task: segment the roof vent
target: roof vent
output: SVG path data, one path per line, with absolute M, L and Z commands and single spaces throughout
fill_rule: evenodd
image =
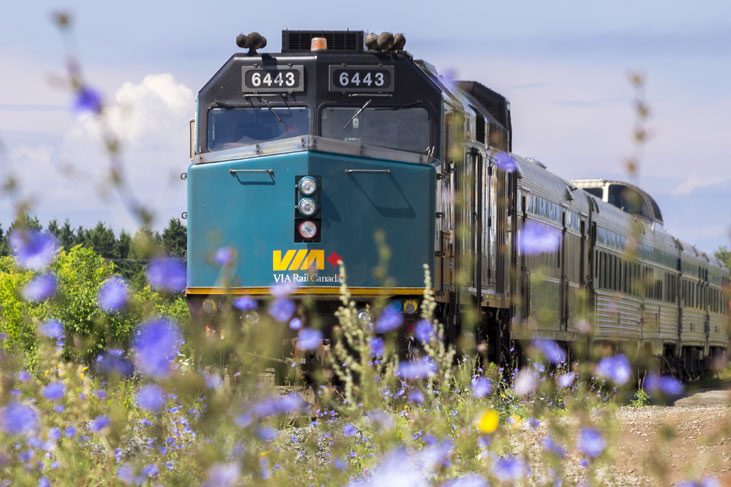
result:
M 282 32 L 282 52 L 311 52 L 311 43 L 313 38 L 325 38 L 327 42 L 327 52 L 363 52 L 363 43 L 364 31 L 320 31 L 298 30 L 286 30 Z

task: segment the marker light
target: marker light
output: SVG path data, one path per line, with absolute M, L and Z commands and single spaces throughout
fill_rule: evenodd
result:
M 327 50 L 327 39 L 323 37 L 313 37 L 311 40 L 311 51 L 316 51 Z
M 315 179 L 311 177 L 308 176 L 301 178 L 298 184 L 299 191 L 303 194 L 308 196 L 313 194 L 317 189 L 317 184 Z
M 316 224 L 312 221 L 306 220 L 299 225 L 298 229 L 299 235 L 305 239 L 310 239 L 314 238 L 317 234 L 317 228 Z
M 299 201 L 297 208 L 299 213 L 305 216 L 312 216 L 317 210 L 317 203 L 311 198 L 304 198 Z

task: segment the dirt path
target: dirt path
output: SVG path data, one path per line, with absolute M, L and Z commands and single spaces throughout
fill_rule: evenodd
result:
M 629 485 L 672 485 L 682 480 L 695 480 L 710 476 L 716 477 L 722 486 L 731 487 L 731 406 L 731 390 L 712 390 L 694 393 L 676 401 L 673 406 L 652 406 L 640 408 L 621 408 L 618 415 L 621 425 L 617 451 L 617 468 L 626 475 Z M 648 480 L 658 478 L 656 472 L 663 472 L 661 484 Z

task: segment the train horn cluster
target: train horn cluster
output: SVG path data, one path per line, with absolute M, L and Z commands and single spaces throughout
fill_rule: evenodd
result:
M 249 48 L 248 55 L 253 55 L 257 54 L 256 50 L 266 47 L 267 43 L 266 37 L 263 36 L 257 32 L 252 32 L 246 35 L 242 33 L 236 37 L 236 43 L 238 47 L 245 48 Z
M 404 35 L 400 33 L 394 34 L 387 32 L 383 32 L 380 34 L 370 33 L 366 36 L 365 43 L 367 48 L 372 51 L 391 52 L 398 52 L 402 51 L 406 43 L 406 40 Z

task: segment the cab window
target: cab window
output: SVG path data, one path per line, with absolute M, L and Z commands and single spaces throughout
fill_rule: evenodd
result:
M 264 108 L 213 108 L 208 113 L 208 138 L 207 142 L 208 150 L 221 150 L 238 146 L 254 144 L 308 134 L 310 126 L 310 110 L 305 107 L 266 107 Z

